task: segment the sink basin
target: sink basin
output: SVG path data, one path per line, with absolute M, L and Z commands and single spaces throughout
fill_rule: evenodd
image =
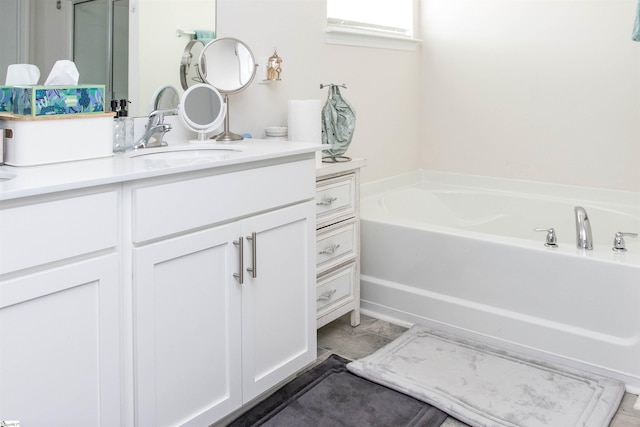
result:
M 0 172 L 0 183 L 3 182 L 13 179 L 17 175 L 10 173 L 4 172 Z
M 210 160 L 216 158 L 227 158 L 227 154 L 223 153 L 246 151 L 246 147 L 239 145 L 231 144 L 207 143 L 205 144 L 183 145 L 169 146 L 136 150 L 127 154 L 128 157 L 135 159 L 172 160 L 197 160 L 202 159 Z
M 151 153 L 142 153 L 133 157 L 134 159 L 151 160 L 193 160 L 204 159 L 209 160 L 215 158 L 225 158 L 228 156 L 220 151 L 206 150 L 192 150 L 190 151 L 174 151 Z

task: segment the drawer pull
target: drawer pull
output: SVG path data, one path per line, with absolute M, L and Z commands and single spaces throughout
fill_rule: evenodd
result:
M 320 255 L 329 254 L 334 254 L 339 247 L 340 249 L 340 244 L 334 244 L 330 246 L 323 249 L 319 252 Z
M 317 301 L 325 301 L 330 300 L 335 293 L 336 293 L 336 289 L 332 289 L 324 293 L 317 297 Z
M 332 204 L 339 198 L 335 197 L 332 197 L 328 198 L 324 198 L 320 201 L 316 202 L 316 205 L 319 206 L 327 206 Z
M 257 278 L 257 239 L 256 241 L 257 234 L 256 232 L 252 232 L 251 236 L 246 236 L 246 239 L 252 243 L 251 255 L 252 261 L 252 266 L 247 268 L 247 271 L 251 273 L 252 278 Z
M 244 247 L 243 242 L 243 237 L 239 237 L 238 241 L 233 241 L 233 244 L 238 247 L 239 252 L 238 256 L 239 260 L 238 265 L 238 273 L 233 273 L 233 277 L 237 279 L 240 285 L 242 285 L 244 281 L 243 268 Z

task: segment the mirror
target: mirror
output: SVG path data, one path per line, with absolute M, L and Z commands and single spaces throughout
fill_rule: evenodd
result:
M 181 103 L 178 111 L 180 117 L 188 128 L 197 132 L 198 136 L 198 140 L 190 140 L 191 143 L 199 143 L 206 142 L 207 138 L 206 134 L 215 130 L 221 125 L 225 117 L 226 107 L 220 93 L 215 88 L 210 85 L 204 84 L 196 84 L 186 90 L 181 99 Z
M 199 40 L 191 40 L 187 45 L 184 50 L 180 66 L 180 78 L 182 87 L 185 91 L 191 86 L 202 82 L 198 69 L 199 66 L 197 62 L 205 45 Z
M 194 30 L 216 30 L 216 0 L 164 0 L 160 2 L 155 0 L 0 0 L 0 15 L 4 18 L 0 30 L 0 83 L 4 83 L 7 66 L 13 63 L 33 63 L 39 67 L 43 82 L 56 60 L 73 58 L 73 5 L 82 3 L 88 17 L 94 13 L 88 7 L 91 3 L 112 5 L 114 10 L 114 25 L 120 25 L 113 33 L 113 40 L 106 37 L 106 21 L 89 32 L 93 52 L 101 51 L 106 52 L 110 42 L 114 45 L 114 52 L 124 50 L 116 46 L 128 46 L 128 57 L 114 56 L 112 65 L 122 72 L 114 72 L 117 85 L 125 90 L 114 95 L 115 99 L 127 98 L 131 100 L 129 116 L 144 116 L 150 112 L 152 96 L 157 89 L 168 84 L 180 88 L 180 80 L 176 68 L 186 45 L 192 38 Z M 100 68 L 100 74 L 84 71 L 79 67 L 81 78 L 88 75 L 90 84 L 103 84 L 106 80 L 107 69 Z M 182 37 L 177 36 L 179 29 L 185 33 Z M 119 24 L 125 17 L 128 25 Z
M 250 84 L 255 77 L 257 65 L 253 54 L 247 45 L 235 38 L 221 38 L 208 43 L 201 52 L 198 64 L 198 71 L 203 81 L 209 84 L 225 95 L 224 101 L 226 106 L 226 116 L 224 124 L 224 132 L 217 137 L 217 141 L 226 141 L 243 140 L 242 136 L 229 131 L 229 102 L 228 95 L 240 92 Z
M 177 109 L 179 105 L 180 101 L 180 96 L 176 88 L 170 85 L 168 85 L 158 89 L 154 94 L 152 98 L 152 105 L 153 111 L 160 110 L 168 110 Z

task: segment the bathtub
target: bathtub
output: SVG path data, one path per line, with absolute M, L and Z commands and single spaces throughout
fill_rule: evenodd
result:
M 612 247 L 616 231 L 640 233 L 640 193 L 614 191 L 443 173 L 423 170 L 363 185 L 361 204 L 361 296 L 363 312 L 403 324 L 421 324 L 511 350 L 623 380 L 630 392 L 638 393 L 640 388 L 640 238 L 625 238 L 628 252 L 613 252 Z M 593 235 L 594 250 L 587 251 L 576 248 L 574 206 L 584 206 L 589 216 Z M 557 232 L 558 248 L 544 246 L 546 233 L 532 230 L 553 227 Z

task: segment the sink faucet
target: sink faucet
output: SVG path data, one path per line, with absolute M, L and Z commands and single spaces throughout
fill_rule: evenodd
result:
M 580 206 L 576 206 L 574 209 L 575 214 L 576 228 L 576 244 L 577 248 L 587 250 L 593 250 L 593 243 L 592 234 L 591 230 L 590 223 L 586 210 Z
M 166 114 L 176 114 L 178 109 L 169 109 L 167 110 L 155 110 L 150 113 L 148 117 L 148 122 L 146 126 L 144 135 L 138 140 L 134 146 L 134 149 L 137 149 L 153 147 L 159 147 L 168 145 L 163 139 L 164 135 L 172 129 L 170 124 L 163 123 L 165 113 Z

